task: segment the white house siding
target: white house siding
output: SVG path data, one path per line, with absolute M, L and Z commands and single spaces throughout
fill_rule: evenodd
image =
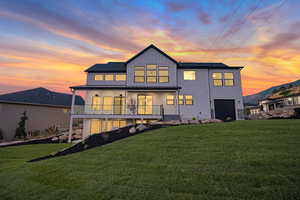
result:
M 181 88 L 180 92 L 179 90 L 179 95 L 192 95 L 193 97 L 193 105 L 179 105 L 179 111 L 182 119 L 193 119 L 191 118 L 206 119 L 211 118 L 209 102 L 208 93 L 209 95 L 208 78 L 208 70 L 206 69 L 178 69 L 178 84 Z M 196 71 L 196 80 L 183 80 L 183 71 L 185 70 L 191 70 Z
M 151 48 L 130 62 L 127 66 L 127 82 L 128 86 L 177 86 L 176 74 L 177 72 L 176 68 L 176 64 L 153 48 Z M 145 66 L 148 64 L 155 64 L 159 66 L 168 66 L 169 68 L 169 82 L 167 83 L 135 83 L 134 80 L 134 67 L 137 66 Z
M 210 80 L 209 82 L 210 86 L 211 107 L 213 116 L 214 116 L 214 99 L 234 99 L 235 101 L 236 115 L 237 120 L 239 120 L 244 119 L 243 112 L 244 107 L 243 106 L 242 90 L 241 85 L 240 69 L 209 69 L 209 74 L 208 76 Z M 228 72 L 232 72 L 234 75 L 234 86 L 220 86 L 222 87 L 214 86 L 213 83 L 212 74 L 216 72 L 223 72 L 221 73 Z
M 39 130 L 43 130 L 50 127 L 54 125 L 60 127 L 67 128 L 69 125 L 70 116 L 69 111 L 71 109 L 56 107 L 40 106 L 21 104 L 12 104 L 0 103 L 0 127 L 4 135 L 4 140 L 9 140 L 13 139 L 15 135 L 15 131 L 17 127 L 23 112 L 26 111 L 27 113 L 28 119 L 26 122 L 26 127 L 27 131 Z

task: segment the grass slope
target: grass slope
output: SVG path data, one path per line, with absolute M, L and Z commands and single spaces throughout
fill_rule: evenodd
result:
M 24 163 L 27 159 L 47 154 L 66 145 L 36 145 L 4 148 L 0 148 L 0 200 L 9 199 L 105 199 L 234 199 L 300 199 L 300 120 L 271 120 L 269 121 L 239 121 L 231 123 L 180 126 L 156 130 L 115 142 L 111 144 L 75 154 L 34 163 Z

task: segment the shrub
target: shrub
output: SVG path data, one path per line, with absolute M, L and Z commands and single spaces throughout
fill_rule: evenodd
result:
M 20 121 L 18 124 L 18 126 L 16 130 L 15 138 L 22 138 L 26 139 L 27 134 L 26 131 L 25 124 L 26 126 L 26 120 L 28 120 L 28 118 L 26 114 L 26 112 L 25 110 L 22 114 Z
M 0 140 L 3 140 L 3 132 L 1 128 L 0 129 Z

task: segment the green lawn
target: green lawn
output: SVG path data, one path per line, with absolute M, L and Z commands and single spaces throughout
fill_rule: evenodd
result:
M 79 199 L 126 199 L 130 200 L 157 199 L 255 199 L 300 199 L 300 120 L 271 120 L 267 121 L 239 121 L 227 123 L 200 125 L 190 125 L 160 129 L 124 139 L 111 144 L 74 154 L 33 163 L 28 163 L 24 161 L 50 153 L 67 146 L 67 144 L 35 145 L 5 148 L 0 148 L 0 199 L 20 199 L 24 200 L 35 199 L 70 199 L 74 200 Z

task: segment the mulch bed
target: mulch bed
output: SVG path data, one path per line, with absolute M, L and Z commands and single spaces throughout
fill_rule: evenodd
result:
M 79 152 L 99 146 L 100 146 L 111 143 L 115 141 L 135 135 L 143 133 L 143 132 L 161 128 L 171 126 L 176 126 L 172 124 L 153 124 L 151 125 L 145 125 L 147 128 L 143 130 L 138 130 L 137 129 L 135 133 L 131 133 L 130 134 L 129 129 L 133 127 L 137 127 L 139 125 L 132 125 L 115 130 L 103 133 L 98 134 L 94 134 L 88 137 L 84 140 L 68 148 L 53 154 L 41 157 L 30 160 L 27 162 L 34 162 L 47 159 L 70 154 Z

